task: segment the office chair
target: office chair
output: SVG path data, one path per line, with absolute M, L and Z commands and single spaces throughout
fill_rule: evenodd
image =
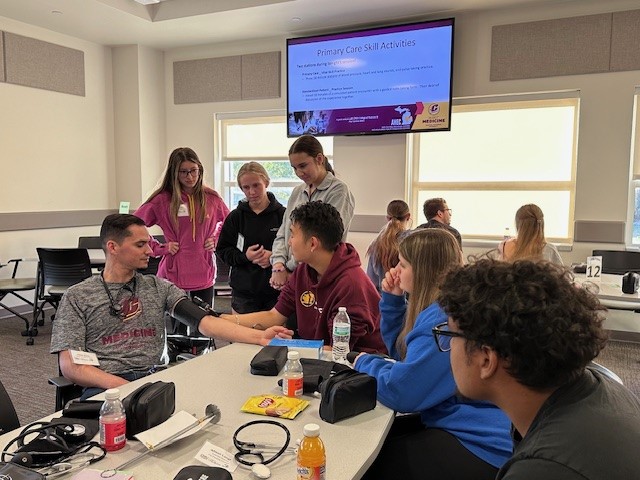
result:
M 74 383 L 70 380 L 63 376 L 58 362 L 58 376 L 49 378 L 48 383 L 56 387 L 55 394 L 55 412 L 63 409 L 69 401 L 73 400 L 81 396 L 83 391 L 83 387 Z
M 623 383 L 622 379 L 616 374 L 609 369 L 599 364 L 594 361 L 591 361 L 588 366 L 590 369 L 597 371 L 605 376 L 618 383 L 622 385 Z
M 44 320 L 44 306 L 49 303 L 56 311 L 63 295 L 69 287 L 82 281 L 92 276 L 91 265 L 87 250 L 83 248 L 37 248 L 39 260 L 36 290 L 35 291 L 33 319 L 27 344 L 33 345 L 33 336 L 37 336 L 37 324 L 43 325 Z M 38 317 L 42 314 L 42 320 L 38 323 Z M 50 316 L 53 321 L 55 315 Z
M 216 257 L 216 277 L 214 285 L 214 296 L 231 296 L 231 288 L 229 282 L 231 267 L 224 262 L 217 254 Z
M 33 307 L 33 303 L 29 300 L 16 292 L 20 292 L 34 290 L 36 286 L 36 278 L 16 278 L 19 263 L 24 259 L 11 259 L 5 264 L 0 264 L 0 268 L 7 266 L 13 262 L 14 266 L 11 278 L 0 280 L 0 306 L 25 322 L 26 328 L 22 333 L 23 336 L 28 336 L 29 326 L 29 319 L 11 307 L 10 307 L 1 301 L 7 296 L 12 295 L 16 297 Z
M 78 239 L 78 248 L 91 249 L 98 250 L 102 250 L 102 244 L 99 236 L 80 236 Z
M 640 273 L 640 252 L 630 251 L 602 250 L 593 250 L 593 256 L 602 256 L 602 273 L 609 274 L 617 274 L 621 275 L 631 271 L 633 272 Z
M 10 398 L 6 390 L 0 381 L 0 435 L 6 433 L 19 427 L 20 425 L 16 411 Z
M 149 257 L 149 262 L 147 267 L 143 269 L 138 269 L 138 272 L 143 274 L 144 275 L 156 275 L 158 271 L 159 264 L 162 258 L 163 257 Z

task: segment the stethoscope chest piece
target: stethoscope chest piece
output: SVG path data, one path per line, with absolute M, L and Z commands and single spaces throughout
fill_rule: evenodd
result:
M 270 470 L 266 465 L 259 463 L 255 463 L 257 464 L 253 464 L 251 469 L 253 474 L 258 478 L 261 479 L 266 479 L 270 478 L 271 474 Z

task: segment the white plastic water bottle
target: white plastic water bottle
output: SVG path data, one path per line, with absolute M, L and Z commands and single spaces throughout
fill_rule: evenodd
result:
M 287 355 L 287 361 L 284 367 L 283 384 L 283 395 L 290 397 L 300 397 L 303 393 L 303 368 L 299 358 L 299 352 L 295 351 L 289 351 Z
M 334 318 L 333 322 L 332 337 L 332 356 L 334 362 L 343 363 L 347 363 L 346 356 L 349 351 L 350 333 L 351 329 L 350 320 L 345 307 L 339 307 L 338 312 Z
M 100 410 L 99 422 L 100 444 L 106 451 L 113 451 L 118 450 L 124 447 L 126 443 L 126 416 L 124 408 L 120 398 L 120 393 L 118 389 L 110 389 L 105 392 L 105 400 Z

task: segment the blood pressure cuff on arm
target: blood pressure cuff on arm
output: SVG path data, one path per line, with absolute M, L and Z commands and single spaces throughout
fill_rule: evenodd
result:
M 173 309 L 170 313 L 170 315 L 181 323 L 193 328 L 197 331 L 201 320 L 209 314 L 206 311 L 196 305 L 189 299 L 185 297 L 181 299 L 174 305 Z

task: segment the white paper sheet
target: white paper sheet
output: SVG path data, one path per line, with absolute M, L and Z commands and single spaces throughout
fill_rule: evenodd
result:
M 208 422 L 204 422 L 198 426 L 198 419 L 192 415 L 184 411 L 179 411 L 173 415 L 166 421 L 159 425 L 134 436 L 145 445 L 149 449 L 155 448 L 159 444 L 190 425 L 194 427 L 178 438 L 183 438 L 192 434 L 198 431 L 206 426 Z

